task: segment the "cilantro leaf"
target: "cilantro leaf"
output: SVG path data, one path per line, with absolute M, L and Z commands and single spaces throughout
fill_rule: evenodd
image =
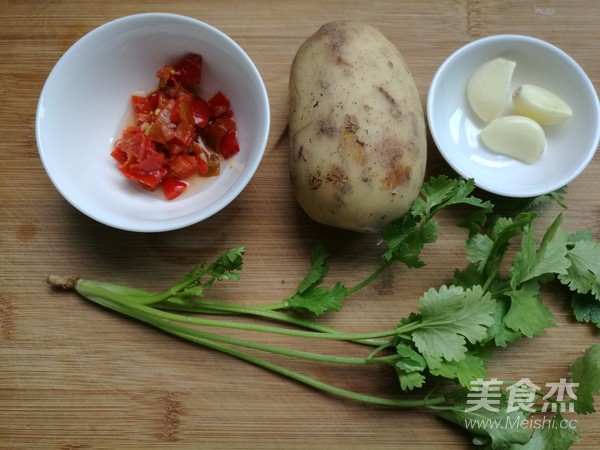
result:
M 464 289 L 468 289 L 476 285 L 482 285 L 485 283 L 486 279 L 485 275 L 480 272 L 475 264 L 471 263 L 463 270 L 454 269 L 454 276 L 452 281 L 452 285 L 463 287 Z
M 479 270 L 488 274 L 495 274 L 506 251 L 512 238 L 522 233 L 525 228 L 532 223 L 537 215 L 534 211 L 533 212 L 519 213 L 514 219 L 509 217 L 496 217 L 491 226 L 488 234 L 477 234 L 468 238 L 465 244 L 467 252 L 467 257 L 470 262 L 478 264 Z
M 600 301 L 600 244 L 592 240 L 583 239 L 585 235 L 579 234 L 575 236 L 577 239 L 567 253 L 567 257 L 572 262 L 566 274 L 559 275 L 559 280 L 573 291 L 584 294 L 591 291 Z
M 326 260 L 329 255 L 323 246 L 318 245 L 313 248 L 311 255 L 311 266 L 307 274 L 300 283 L 295 293 L 286 299 L 286 305 L 291 309 L 303 312 L 309 312 L 317 315 L 321 315 L 327 312 L 338 311 L 341 307 L 341 302 L 348 296 L 348 291 L 346 287 L 340 283 L 337 283 L 331 288 L 320 286 L 328 272 L 329 268 Z
M 566 187 L 562 187 L 548 194 L 535 197 L 523 198 L 517 198 L 498 196 L 493 196 L 493 200 L 496 210 L 527 211 L 551 201 L 556 203 L 561 207 L 565 209 L 568 208 L 564 202 L 564 199 L 567 193 Z
M 534 230 L 533 226 L 526 226 L 521 241 L 521 248 L 515 257 L 509 272 L 511 279 L 511 286 L 514 290 L 521 283 L 545 274 L 566 274 L 571 263 L 567 256 L 567 233 L 558 229 L 562 220 L 562 215 L 559 215 L 547 230 L 538 249 L 535 248 Z
M 438 209 L 452 197 L 458 184 L 463 180 L 455 179 L 451 179 L 443 174 L 439 176 L 431 178 L 422 184 L 421 189 L 422 197 L 417 198 L 413 204 L 411 213 L 417 216 L 431 217 L 436 209 Z M 475 185 L 472 181 L 468 184 Z
M 568 236 L 568 240 L 570 244 L 574 244 L 579 241 L 593 241 L 594 239 L 591 232 L 588 230 L 578 230 Z
M 229 250 L 222 254 L 213 262 L 209 264 L 200 264 L 196 266 L 182 278 L 171 288 L 166 291 L 172 299 L 171 300 L 177 302 L 183 302 L 192 297 L 201 297 L 213 284 L 216 281 L 230 280 L 235 281 L 239 280 L 240 276 L 239 272 L 243 264 L 244 247 L 237 247 Z
M 464 204 L 474 206 L 489 212 L 494 207 L 489 201 L 485 201 L 470 195 L 475 188 L 475 183 L 473 179 L 466 180 L 461 178 L 451 179 L 445 175 L 441 175 L 436 177 L 431 177 L 427 182 L 422 185 L 421 190 L 422 198 L 417 199 L 414 203 L 412 209 L 413 215 L 419 215 L 430 218 L 440 209 L 447 206 L 459 204 Z
M 504 319 L 510 307 L 510 300 L 506 297 L 502 297 L 496 300 L 496 309 L 494 315 L 494 322 L 488 329 L 488 340 L 493 340 L 496 346 L 502 347 L 506 347 L 508 343 L 514 342 L 522 337 L 521 333 L 508 327 L 504 322 Z
M 481 209 L 472 215 L 466 226 L 470 229 L 476 229 L 484 223 L 486 214 L 492 210 L 493 206 L 490 202 L 485 202 L 471 195 L 475 187 L 474 180 L 451 179 L 444 175 L 433 177 L 421 185 L 421 196 L 414 201 L 408 213 L 393 221 L 381 231 L 382 236 L 388 247 L 383 256 L 384 261 L 401 261 L 409 267 L 416 268 L 424 266 L 419 256 L 425 244 L 437 242 L 438 225 L 430 220 L 441 209 L 448 206 L 460 204 L 473 206 Z
M 536 428 L 529 442 L 522 446 L 518 447 L 519 450 L 566 450 L 570 448 L 572 444 L 579 441 L 579 436 L 574 428 L 564 426 L 559 424 L 565 423 L 565 420 L 559 412 L 552 420 L 549 426 L 542 426 Z
M 566 209 L 567 207 L 564 201 L 565 196 L 567 193 L 566 187 L 562 187 L 550 193 L 533 198 L 529 203 L 529 207 L 532 208 L 548 202 L 553 201 L 557 203 L 562 208 Z
M 396 367 L 408 373 L 413 372 L 418 372 L 422 371 L 426 369 L 426 363 L 424 358 L 417 352 L 412 348 L 405 344 L 401 343 L 396 345 L 396 351 L 400 358 L 396 363 Z
M 571 306 L 576 320 L 594 324 L 600 329 L 600 301 L 591 294 L 579 294 L 575 293 L 571 301 Z
M 313 248 L 311 255 L 311 266 L 308 273 L 300 283 L 297 289 L 297 293 L 301 294 L 309 289 L 318 285 L 324 280 L 329 268 L 326 260 L 329 255 L 324 247 L 320 245 L 318 245 Z
M 468 290 L 455 286 L 442 286 L 438 292 L 432 288 L 421 297 L 418 304 L 421 320 L 418 327 L 412 331 L 412 338 L 417 348 L 424 357 L 443 358 L 449 361 L 463 359 L 467 350 L 465 346 L 466 342 L 475 343 L 485 338 L 487 333 L 487 327 L 493 324 L 493 316 L 495 309 L 495 302 L 488 293 L 484 293 L 480 285 Z
M 528 418 L 521 409 L 507 412 L 507 397 L 503 390 L 498 404 L 493 406 L 488 409 L 482 408 L 473 409 L 473 405 L 469 404 L 469 390 L 463 389 L 453 395 L 454 399 L 453 407 L 438 414 L 443 419 L 449 421 L 463 428 L 473 436 L 473 442 L 488 445 L 484 448 L 501 449 L 513 448 L 514 444 L 526 444 L 530 439 L 530 431 L 521 424 Z
M 417 268 L 422 267 L 426 264 L 420 259 L 421 252 L 425 244 L 437 242 L 437 237 L 438 225 L 433 222 L 424 222 L 419 224 L 416 218 L 407 214 L 392 222 L 383 229 L 381 233 L 382 237 L 386 243 L 388 249 L 383 255 L 384 261 L 400 261 L 412 268 Z
M 239 273 L 235 272 L 242 269 L 243 261 L 243 256 L 245 251 L 243 247 L 236 247 L 227 251 L 218 257 L 217 260 L 206 267 L 206 273 L 215 279 L 220 280 L 230 279 L 231 280 L 239 280 Z
M 511 301 L 510 307 L 503 320 L 504 324 L 511 329 L 531 338 L 535 335 L 544 334 L 544 328 L 555 327 L 554 316 L 550 310 L 542 303 L 539 293 L 539 284 L 535 281 L 531 281 L 523 284 L 521 288 L 507 293 Z
M 456 379 L 461 386 L 468 388 L 471 384 L 471 382 L 479 379 L 483 379 L 487 378 L 487 368 L 484 359 L 468 351 L 460 361 L 448 361 L 442 360 L 440 365 L 434 369 L 430 369 L 431 374 L 451 379 Z
M 338 311 L 341 307 L 341 302 L 346 299 L 348 291 L 346 287 L 337 282 L 331 289 L 323 286 L 312 287 L 300 293 L 295 294 L 287 299 L 287 303 L 290 308 L 297 311 L 310 312 L 317 315 L 321 315 L 328 312 Z
M 574 401 L 574 408 L 577 413 L 584 414 L 595 412 L 593 395 L 600 392 L 600 344 L 594 344 L 585 351 L 584 355 L 578 358 L 571 366 L 573 382 L 579 383 L 576 391 L 577 397 Z
M 400 384 L 401 389 L 404 391 L 409 391 L 418 388 L 422 387 L 426 379 L 424 375 L 420 372 L 408 372 L 397 367 L 396 366 L 396 371 Z
M 467 259 L 472 263 L 479 263 L 482 267 L 486 264 L 492 253 L 494 242 L 489 236 L 481 234 L 477 234 L 465 242 L 465 246 L 467 253 Z

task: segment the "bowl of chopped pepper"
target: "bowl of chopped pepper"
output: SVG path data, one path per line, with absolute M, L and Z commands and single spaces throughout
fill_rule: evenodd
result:
M 36 137 L 41 160 L 52 183 L 68 202 L 83 213 L 99 222 L 118 229 L 139 232 L 162 232 L 186 227 L 211 217 L 233 201 L 247 185 L 258 168 L 267 144 L 270 121 L 269 100 L 263 80 L 252 60 L 239 45 L 221 31 L 197 19 L 171 14 L 151 13 L 123 17 L 96 28 L 77 41 L 60 59 L 50 73 L 41 93 L 36 118 Z

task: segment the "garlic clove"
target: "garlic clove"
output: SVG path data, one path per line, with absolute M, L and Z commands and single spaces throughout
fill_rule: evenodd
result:
M 473 110 L 479 118 L 486 122 L 490 122 L 499 117 L 505 108 L 510 97 L 510 90 L 512 77 L 516 66 L 516 62 L 500 57 L 498 57 L 483 64 L 472 74 L 468 82 L 467 89 L 467 98 L 470 105 Z
M 494 121 L 487 125 L 480 133 L 480 137 L 485 146 L 492 151 L 511 157 L 529 164 L 534 163 L 545 150 L 546 146 L 546 139 L 545 134 L 541 126 L 531 118 L 523 116 L 505 116 Z
M 567 120 L 572 117 L 572 110 L 568 104 L 562 99 L 553 93 L 541 87 L 530 84 L 525 84 L 520 86 L 513 92 L 512 97 L 513 107 L 516 114 L 530 117 L 541 125 L 553 125 Z

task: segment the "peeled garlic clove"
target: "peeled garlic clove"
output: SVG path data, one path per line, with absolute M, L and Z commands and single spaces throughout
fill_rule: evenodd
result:
M 486 122 L 490 122 L 499 117 L 505 108 L 510 96 L 510 87 L 513 73 L 516 66 L 516 62 L 500 57 L 498 57 L 483 64 L 474 72 L 468 82 L 467 89 L 467 95 L 468 101 L 472 109 L 480 118 Z
M 572 117 L 572 110 L 566 102 L 553 93 L 541 87 L 530 84 L 525 84 L 520 86 L 514 91 L 512 96 L 513 108 L 517 114 L 526 116 L 532 118 L 541 125 L 553 125 L 564 121 Z
M 544 151 L 546 146 L 546 138 L 543 130 L 539 124 L 531 118 L 522 116 L 505 116 L 490 123 L 480 132 L 480 137 L 485 146 L 493 151 L 519 160 L 529 164 L 535 162 Z

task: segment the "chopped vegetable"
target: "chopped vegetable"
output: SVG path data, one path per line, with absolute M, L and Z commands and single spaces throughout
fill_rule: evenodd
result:
M 162 183 L 165 196 L 168 200 L 176 199 L 187 187 L 187 183 L 182 181 L 196 174 L 205 177 L 220 175 L 220 158 L 229 159 L 240 151 L 237 135 L 237 127 L 229 100 L 220 90 L 208 100 L 198 97 L 194 90 L 201 81 L 202 67 L 202 56 L 195 54 L 188 54 L 172 66 L 166 65 L 157 72 L 159 87 L 146 96 L 135 94 L 131 97 L 136 125 L 127 127 L 115 144 L 111 154 L 116 161 L 119 169 L 126 177 L 138 182 L 147 189 L 156 190 Z
M 573 427 L 553 427 L 530 429 L 521 425 L 531 419 L 531 413 L 544 411 L 535 400 L 551 402 L 553 421 L 564 421 L 565 399 L 550 399 L 538 390 L 530 389 L 531 409 L 509 409 L 509 386 L 502 382 L 498 385 L 496 408 L 472 408 L 469 398 L 477 384 L 488 378 L 487 364 L 494 347 L 503 347 L 524 337 L 534 337 L 555 326 L 553 314 L 542 302 L 540 286 L 554 280 L 573 296 L 576 319 L 594 322 L 600 302 L 600 247 L 587 232 L 568 233 L 560 229 L 563 217 L 559 214 L 536 244 L 534 229 L 537 213 L 529 208 L 553 199 L 563 206 L 562 191 L 530 201 L 511 214 L 500 215 L 491 202 L 473 197 L 474 182 L 440 176 L 429 180 L 407 214 L 392 223 L 381 232 L 386 247 L 379 267 L 361 283 L 350 287 L 338 282 L 328 287 L 325 282 L 328 271 L 327 252 L 322 246 L 314 247 L 307 275 L 290 295 L 279 302 L 254 306 L 206 300 L 204 295 L 216 281 L 239 280 L 245 248 L 239 247 L 227 251 L 210 264 L 201 264 L 164 292 L 155 293 L 100 281 L 49 276 L 48 284 L 76 291 L 88 300 L 151 325 L 175 336 L 227 354 L 326 392 L 358 401 L 400 408 L 425 407 L 439 412 L 440 417 L 465 429 L 473 436 L 473 442 L 482 448 L 545 448 L 550 441 L 555 449 L 566 449 L 580 438 Z M 399 320 L 395 326 L 374 332 L 347 333 L 306 317 L 308 313 L 319 315 L 338 310 L 349 296 L 356 294 L 398 261 L 412 269 L 424 266 L 421 254 L 424 246 L 438 240 L 438 225 L 434 219 L 439 210 L 459 204 L 472 212 L 459 224 L 466 229 L 467 267 L 455 269 L 451 283 L 431 288 L 418 299 L 417 311 Z M 405 392 L 420 388 L 417 394 L 390 396 L 369 395 L 322 382 L 312 377 L 273 362 L 266 357 L 270 354 L 339 365 L 382 365 L 392 368 L 395 373 L 393 380 Z M 244 330 L 248 333 L 273 333 L 292 337 L 342 341 L 367 348 L 364 357 L 323 354 L 265 344 L 265 340 L 231 336 L 214 331 L 220 329 Z M 594 395 L 600 392 L 600 347 L 597 343 L 572 364 L 573 386 L 577 388 L 573 411 L 583 414 L 594 412 Z M 215 314 L 254 317 L 253 321 L 215 319 Z M 507 251 L 516 243 L 516 252 Z
M 165 197 L 170 201 L 178 196 L 186 189 L 187 185 L 186 183 L 178 179 L 173 177 L 163 179 L 162 185 Z

